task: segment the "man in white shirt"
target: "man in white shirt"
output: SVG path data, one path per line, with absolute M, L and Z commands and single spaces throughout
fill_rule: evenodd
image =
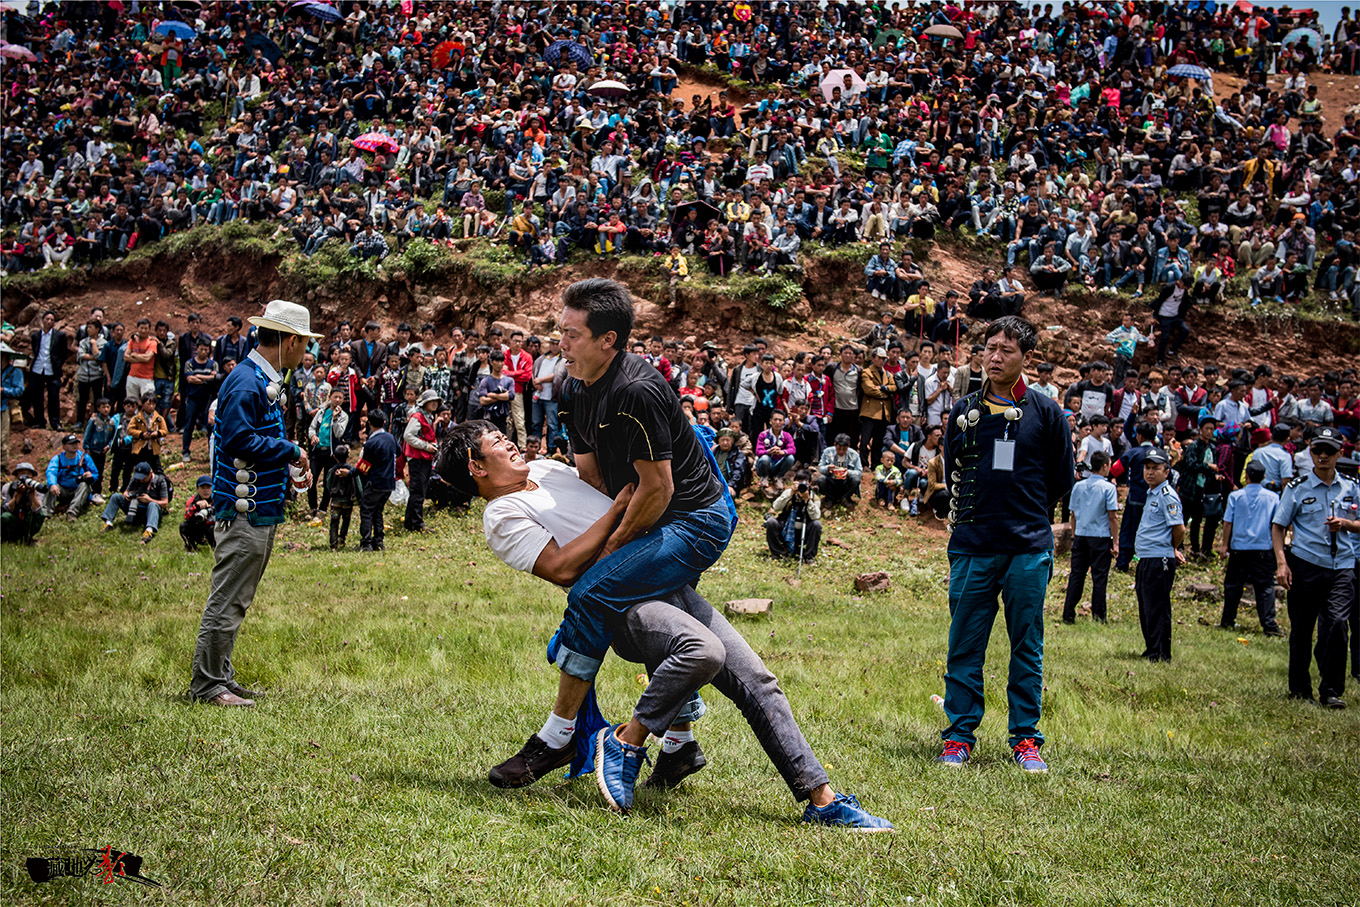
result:
M 797 800 L 810 799 L 803 821 L 867 831 L 890 831 L 892 824 L 866 813 L 852 797 L 837 795 L 798 727 L 778 682 L 738 632 L 699 595 L 687 587 L 668 597 L 631 606 L 613 637 L 617 654 L 647 666 L 650 680 L 632 716 L 664 744 L 648 786 L 668 789 L 707 763 L 688 725 L 703 712 L 693 704 L 696 690 L 710 682 L 740 708 Z M 507 437 L 488 422 L 476 420 L 457 425 L 446 439 L 438 467 L 441 477 L 461 490 L 488 501 L 482 521 L 489 546 L 507 565 L 562 585 L 570 585 L 594 562 L 629 504 L 631 487 L 612 500 L 585 482 L 571 468 L 551 460 L 525 461 Z M 580 714 L 560 715 L 556 706 L 541 731 L 531 737 L 519 754 L 492 769 L 490 780 L 499 787 L 525 787 L 550 771 L 571 763 L 575 775 L 587 770 L 585 754 L 576 752 L 577 718 L 604 722 L 584 708 Z M 596 752 L 596 772 L 602 761 Z

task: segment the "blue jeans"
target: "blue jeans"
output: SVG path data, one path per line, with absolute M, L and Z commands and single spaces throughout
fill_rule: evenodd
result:
M 976 744 L 975 731 L 985 712 L 983 684 L 985 655 L 1001 597 L 1011 648 L 1007 691 L 1011 747 L 1026 737 L 1041 745 L 1044 739 L 1038 728 L 1042 695 L 1043 605 L 1052 570 L 1052 549 L 1036 553 L 1013 555 L 972 555 L 950 552 L 949 604 L 951 616 L 945 684 L 945 713 L 951 724 L 942 734 L 943 739 Z
M 174 393 L 174 380 L 155 378 L 154 384 L 157 401 L 157 405 L 161 413 L 168 416 L 170 406 Z
M 142 504 L 138 503 L 139 512 L 135 520 L 129 516 L 128 522 L 145 523 L 146 528 L 157 531 L 159 527 L 160 513 L 159 505 L 154 503 Z M 132 499 L 122 493 L 118 492 L 111 495 L 102 514 L 102 518 L 105 522 L 112 523 L 119 510 L 127 514 Z
M 558 443 L 559 424 L 558 419 L 558 402 L 554 400 L 536 400 L 531 401 L 529 437 L 540 437 L 546 422 L 546 439 L 543 452 L 550 453 Z
M 791 455 L 786 454 L 776 462 L 770 455 L 764 455 L 758 458 L 755 467 L 756 474 L 761 477 L 779 478 L 791 471 L 795 465 L 795 458 Z
M 703 509 L 678 514 L 592 566 L 571 587 L 561 629 L 556 662 L 564 673 L 592 682 L 625 612 L 637 602 L 664 596 L 697 582 L 702 573 L 715 563 L 729 543 L 736 524 L 736 509 L 729 496 Z

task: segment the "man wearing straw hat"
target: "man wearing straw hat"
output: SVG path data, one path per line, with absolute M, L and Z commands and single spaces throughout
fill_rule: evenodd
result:
M 228 376 L 220 389 L 214 433 L 213 506 L 218 527 L 215 564 L 194 654 L 190 694 L 193 699 L 220 706 L 253 706 L 255 693 L 237 684 L 230 660 L 235 640 L 268 562 L 278 525 L 284 521 L 284 500 L 292 466 L 300 486 L 311 480 L 306 450 L 287 440 L 284 415 L 287 404 L 282 375 L 300 364 L 309 339 L 322 337 L 310 330 L 310 312 L 303 306 L 283 300 L 269 301 L 263 315 L 248 319 L 257 329 L 258 344 Z

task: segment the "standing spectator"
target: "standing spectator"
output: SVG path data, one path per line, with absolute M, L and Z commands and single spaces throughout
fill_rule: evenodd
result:
M 6 342 L 0 341 L 0 471 L 6 471 L 9 460 L 11 409 L 19 407 L 24 396 L 24 378 L 22 370 L 13 363 L 18 352 Z
M 157 473 L 163 473 L 160 456 L 163 440 L 168 435 L 168 425 L 163 415 L 157 411 L 155 392 L 146 392 L 141 398 L 139 409 L 127 428 L 127 432 L 133 439 L 130 450 L 133 461 L 144 461 L 150 464 Z
M 1096 451 L 1089 458 L 1090 473 L 1072 486 L 1070 507 L 1071 515 L 1069 524 L 1073 534 L 1070 569 L 1062 618 L 1065 623 L 1075 623 L 1076 609 L 1084 590 L 1086 574 L 1089 570 L 1092 582 L 1091 615 L 1094 620 L 1103 624 L 1107 619 L 1107 584 L 1112 558 L 1118 555 L 1118 497 L 1114 482 L 1108 478 L 1111 460 L 1104 451 Z
M 300 365 L 308 343 L 322 337 L 310 331 L 310 314 L 306 307 L 282 300 L 270 300 L 262 315 L 251 318 L 258 344 L 239 365 L 228 372 L 215 402 L 213 476 L 216 547 L 209 594 L 200 625 L 192 665 L 191 698 L 219 707 L 251 707 L 257 694 L 237 682 L 231 660 L 237 636 L 267 566 L 278 525 L 284 521 L 284 500 L 290 480 L 296 487 L 309 479 L 309 463 L 305 449 L 287 440 L 280 395 L 285 372 Z
M 975 731 L 984 714 L 983 684 L 985 656 L 1002 589 L 1007 590 L 1005 615 L 1011 650 L 1008 690 L 1010 745 L 1015 763 L 1026 772 L 1048 771 L 1039 751 L 1045 740 L 1038 727 L 1042 686 L 1043 604 L 1052 568 L 1054 540 L 1049 517 L 1053 504 L 1071 491 L 1074 473 L 1069 427 L 1060 407 L 1046 395 L 1029 393 L 1021 374 L 1032 358 L 1039 337 L 1033 324 L 1014 316 L 993 321 L 984 334 L 987 385 L 954 405 L 945 424 L 942 469 L 951 500 L 950 572 L 949 589 L 951 619 L 943 706 L 950 725 L 942 734 L 945 744 L 939 762 L 958 767 L 969 761 L 976 740 Z
M 1319 670 L 1318 703 L 1330 709 L 1345 709 L 1344 693 L 1348 617 L 1355 604 L 1355 584 L 1360 526 L 1356 506 L 1360 499 L 1360 485 L 1335 470 L 1343 442 L 1341 433 L 1330 427 L 1317 430 L 1308 444 L 1313 466 L 1287 485 L 1272 520 L 1272 538 L 1276 564 L 1276 581 L 1287 590 L 1290 621 L 1289 698 L 1314 701 L 1310 668 L 1315 654 Z M 1293 527 L 1293 540 L 1289 552 L 1284 551 L 1285 531 Z M 1315 625 L 1317 641 L 1313 648 Z
M 60 431 L 60 393 L 63 367 L 68 354 L 68 336 L 62 331 L 55 329 L 56 313 L 49 309 L 41 316 L 41 328 L 30 332 L 30 346 L 32 357 L 27 385 L 29 393 L 28 416 L 27 421 L 30 426 L 41 429 L 50 428 L 55 431 Z
M 117 425 L 112 413 L 111 401 L 101 396 L 95 403 L 95 411 L 85 425 L 81 446 L 90 457 L 95 465 L 95 478 L 90 501 L 97 505 L 105 504 L 102 488 L 106 470 L 107 455 L 114 443 L 118 433 Z
M 80 448 L 80 438 L 73 434 L 67 434 L 62 439 L 62 449 L 50 459 L 46 470 L 47 492 L 43 504 L 43 516 L 49 520 L 60 508 L 65 508 L 68 521 L 75 521 L 88 503 L 98 476 L 98 468 L 88 454 Z
M 1219 626 L 1223 629 L 1237 629 L 1236 616 L 1244 588 L 1249 581 L 1253 586 L 1258 617 L 1262 631 L 1266 636 L 1283 637 L 1283 633 L 1276 621 L 1274 562 L 1271 529 L 1272 519 L 1280 501 L 1280 494 L 1266 488 L 1263 483 L 1266 473 L 1265 465 L 1254 459 L 1245 466 L 1246 487 L 1229 493 L 1223 523 L 1223 535 L 1218 551 L 1227 558 L 1224 580 L 1224 604 Z
M 344 548 L 349 530 L 354 504 L 362 499 L 363 481 L 356 468 L 348 462 L 349 448 L 341 443 L 333 450 L 333 464 L 325 474 L 327 493 L 330 497 L 330 550 L 338 550 Z
M 1143 459 L 1143 470 L 1149 489 L 1135 541 L 1135 554 L 1138 558 L 1135 586 L 1141 626 L 1146 645 L 1142 657 L 1154 662 L 1171 660 L 1171 593 L 1177 567 L 1186 561 L 1181 549 L 1185 534 L 1184 520 L 1179 497 L 1168 481 L 1170 474 L 1169 458 L 1162 449 L 1152 448 Z
M 128 364 L 128 373 L 126 394 L 140 403 L 146 394 L 151 394 L 154 402 L 155 398 L 155 359 L 159 344 L 151 328 L 151 319 L 143 318 L 138 320 L 136 328 L 129 339 L 124 357 Z
M 207 411 L 219 379 L 217 364 L 211 357 L 211 346 L 205 337 L 195 344 L 193 357 L 181 366 L 182 382 L 182 463 L 190 463 L 190 444 L 195 430 L 201 426 L 207 427 Z
M 503 374 L 514 380 L 514 388 L 509 407 L 509 424 L 513 429 L 514 439 L 522 448 L 527 446 L 529 435 L 526 429 L 526 394 L 532 383 L 534 373 L 532 356 L 523 348 L 524 336 L 522 331 L 516 330 L 511 332 L 508 343 L 508 347 L 503 358 Z
M 899 391 L 895 377 L 884 370 L 888 352 L 882 347 L 877 347 L 872 354 L 872 364 L 861 372 L 861 401 L 859 413 L 859 449 L 862 462 L 874 463 L 881 457 L 882 441 L 885 432 L 893 417 L 892 397 Z
M 87 412 L 87 407 L 104 394 L 104 375 L 103 358 L 104 348 L 109 341 L 105 338 L 101 323 L 95 318 L 91 318 L 87 323 L 85 336 L 79 341 L 77 352 L 77 399 L 75 420 L 78 427 L 84 428 Z
M 368 415 L 369 434 L 363 448 L 362 456 L 357 466 L 364 483 L 360 506 L 361 510 L 360 529 L 361 541 L 359 551 L 380 551 L 384 549 L 384 511 L 388 500 L 396 486 L 396 461 L 400 452 L 396 440 L 386 429 L 386 419 L 381 410 L 375 410 Z
M 410 532 L 426 532 L 423 515 L 425 500 L 432 470 L 433 458 L 438 451 L 434 416 L 444 402 L 434 390 L 425 390 L 417 401 L 417 408 L 409 414 L 404 426 L 402 441 L 410 482 L 410 487 L 403 527 Z
M 332 490 L 325 480 L 330 470 L 336 449 L 343 446 L 351 416 L 344 409 L 346 394 L 342 388 L 329 389 L 326 404 L 314 416 L 308 428 L 308 436 L 314 480 L 308 490 L 309 506 L 312 510 L 326 511 L 329 507 Z M 316 479 L 322 479 L 322 495 L 318 508 Z M 330 387 L 323 383 L 321 387 Z

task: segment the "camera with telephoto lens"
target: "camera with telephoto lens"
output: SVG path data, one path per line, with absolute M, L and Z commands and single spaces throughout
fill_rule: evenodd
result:
M 797 485 L 797 493 L 802 494 L 808 494 L 810 489 L 809 483 L 805 482 L 799 482 Z

